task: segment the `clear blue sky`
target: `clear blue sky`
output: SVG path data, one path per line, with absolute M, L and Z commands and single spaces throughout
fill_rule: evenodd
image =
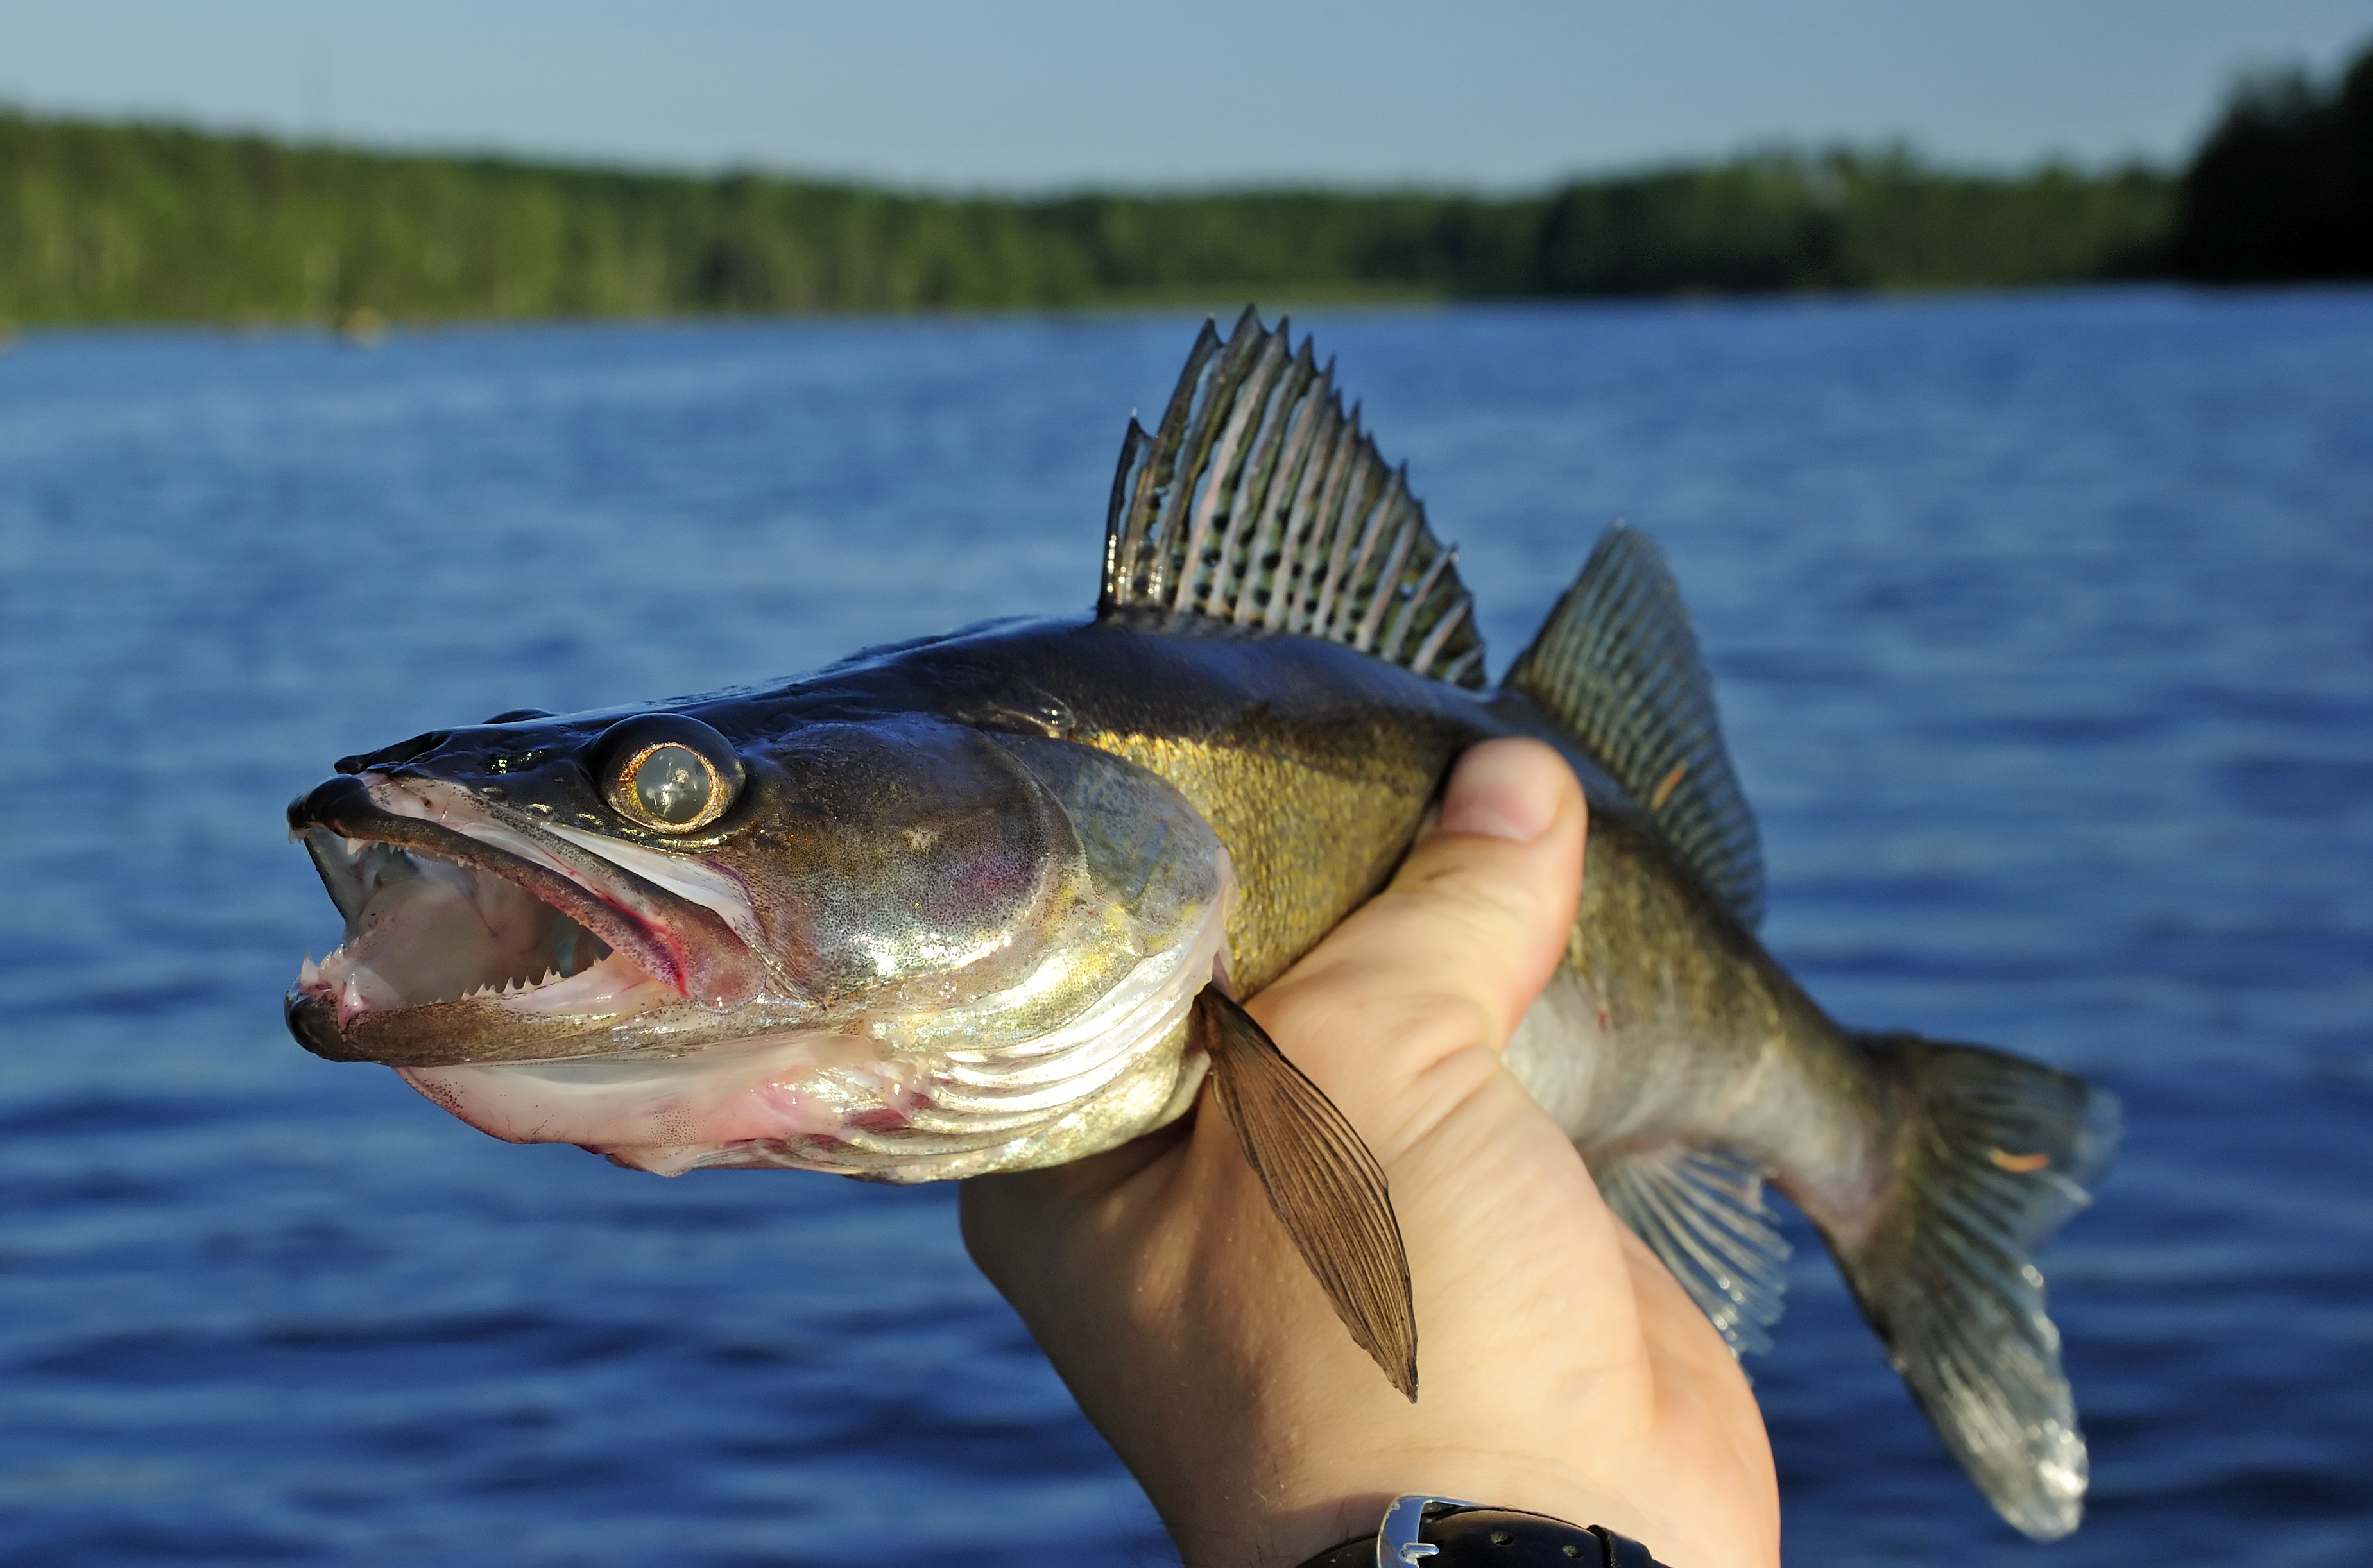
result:
M 1307 181 L 1514 186 L 1654 159 L 1724 153 L 1758 141 L 1908 138 L 1936 157 L 1985 166 L 2182 155 L 2238 68 L 2296 60 L 2327 72 L 2373 36 L 2373 0 L 1642 0 L 1622 5 L 1517 0 L 1348 5 L 1215 0 L 1157 6 L 1123 0 L 878 0 L 828 6 L 715 0 L 625 6 L 602 0 L 407 0 L 403 5 L 248 0 L 0 0 L 0 99 L 40 110 L 151 115 L 377 144 L 475 147 L 707 169 L 736 162 L 945 186 L 1014 188 Z

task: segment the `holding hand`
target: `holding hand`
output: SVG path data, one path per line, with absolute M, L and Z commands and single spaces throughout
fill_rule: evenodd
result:
M 1246 1007 L 1360 1132 L 1385 1171 L 1413 1273 L 1422 1382 L 1420 1403 L 1407 1403 L 1349 1337 L 1274 1215 L 1222 1111 L 1209 1095 L 1190 1120 L 1087 1162 L 964 1183 L 964 1239 L 982 1270 L 1015 1306 L 1092 1420 L 1142 1483 L 1188 1564 L 1292 1564 L 1374 1525 L 1394 1494 L 1427 1492 L 1606 1526 L 1646 1542 L 1672 1568 L 1777 1563 L 1779 1527 L 1774 1469 L 1759 1411 L 1732 1353 L 1658 1260 L 1605 1207 L 1578 1153 L 1499 1062 L 1508 1037 L 1564 954 L 1579 895 L 1586 811 L 1571 772 L 1547 746 L 1502 740 L 1472 750 L 1453 773 L 1437 823 L 1422 834 L 1392 883 Z

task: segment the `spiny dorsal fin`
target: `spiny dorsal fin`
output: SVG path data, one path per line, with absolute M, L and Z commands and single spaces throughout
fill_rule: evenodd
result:
M 1750 927 L 1760 919 L 1764 886 L 1758 830 L 1725 754 L 1711 684 L 1678 591 L 1657 547 L 1644 536 L 1618 522 L 1603 535 L 1582 572 L 1505 679 L 1581 738 L 1592 756 L 1649 811 L 1672 846 L 1709 888 Z
M 1484 685 L 1484 649 L 1451 551 L 1435 540 L 1401 470 L 1388 469 L 1334 388 L 1332 363 L 1321 369 L 1306 337 L 1298 354 L 1289 352 L 1287 321 L 1269 333 L 1249 306 L 1223 345 L 1207 321 L 1154 436 L 1131 420 L 1116 474 L 1108 517 L 1101 614 L 1121 607 L 1146 607 L 1335 641 L 1427 675 L 1475 689 Z

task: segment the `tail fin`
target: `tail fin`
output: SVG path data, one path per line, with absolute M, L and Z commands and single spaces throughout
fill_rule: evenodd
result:
M 2035 1539 L 2059 1539 L 2077 1527 L 2088 1479 L 2087 1457 L 2061 1363 L 2059 1332 L 2045 1312 L 2043 1279 L 2029 1258 L 2089 1197 L 2087 1189 L 2107 1165 L 2119 1136 L 2118 1101 L 2071 1074 L 1992 1050 L 1898 1034 L 1862 1036 L 1906 1092 L 1907 1113 L 1895 1155 L 1894 1188 L 1876 1223 L 1838 1257 L 1850 1285 L 1915 1398 L 1959 1464 L 2007 1521 Z

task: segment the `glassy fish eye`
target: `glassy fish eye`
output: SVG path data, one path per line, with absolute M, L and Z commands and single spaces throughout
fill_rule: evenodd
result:
M 682 829 L 707 815 L 719 786 L 713 767 L 696 753 L 672 743 L 652 747 L 633 760 L 630 773 L 621 779 L 625 791 L 630 793 L 638 813 L 659 825 Z
M 672 834 L 691 833 L 718 820 L 738 796 L 745 777 L 742 762 L 724 737 L 706 725 L 681 715 L 651 715 L 625 720 L 605 732 L 598 743 L 599 774 L 608 803 L 630 821 L 655 831 Z

